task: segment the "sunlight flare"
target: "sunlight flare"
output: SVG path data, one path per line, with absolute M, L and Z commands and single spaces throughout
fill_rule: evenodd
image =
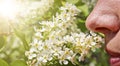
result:
M 17 14 L 19 11 L 20 6 L 18 4 L 15 0 L 1 0 L 0 3 L 0 16 L 11 18 L 14 18 Z

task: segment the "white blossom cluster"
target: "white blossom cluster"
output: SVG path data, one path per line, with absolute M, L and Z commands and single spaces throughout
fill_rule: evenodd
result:
M 77 26 L 76 21 L 75 23 L 76 18 L 75 16 L 81 11 L 74 5 L 67 3 L 66 2 L 65 6 L 60 8 L 61 12 L 62 13 L 57 13 L 55 17 L 50 21 L 45 21 L 39 22 L 40 26 L 40 28 L 36 28 L 35 26 L 35 31 L 36 31 L 34 39 L 33 37 L 33 41 L 30 45 L 30 50 L 25 52 L 25 54 L 28 58 L 28 64 L 31 66 L 42 66 L 54 59 L 57 59 L 61 65 L 63 64 L 67 65 L 69 63 L 68 61 L 72 62 L 74 65 L 75 63 L 76 56 L 79 56 L 77 60 L 82 61 L 83 61 L 85 56 L 89 53 L 90 50 L 95 50 L 95 49 L 100 47 L 103 39 L 99 36 L 96 34 L 92 32 L 90 34 L 86 33 L 83 33 Z

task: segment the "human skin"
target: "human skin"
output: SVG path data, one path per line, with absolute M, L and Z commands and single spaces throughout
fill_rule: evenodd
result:
M 88 17 L 86 21 L 86 27 L 90 30 L 94 31 L 95 32 L 100 32 L 104 34 L 105 34 L 105 43 L 106 47 L 105 47 L 107 52 L 110 56 L 110 65 L 113 66 L 120 66 L 120 0 L 98 0 L 93 10 Z

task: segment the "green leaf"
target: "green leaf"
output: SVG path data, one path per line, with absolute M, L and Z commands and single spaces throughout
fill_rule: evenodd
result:
M 75 4 L 80 0 L 65 0 L 69 3 Z
M 1 59 L 0 60 L 0 66 L 9 66 L 8 63 Z
M 0 49 L 6 44 L 6 40 L 4 36 L 0 36 Z
M 17 60 L 13 62 L 9 65 L 12 66 L 28 66 L 25 61 L 21 60 Z
M 78 28 L 80 28 L 82 32 L 86 32 L 87 30 L 86 25 L 85 27 L 85 23 L 78 22 L 80 23 L 76 24 L 78 25 Z
M 89 12 L 89 9 L 87 5 L 84 5 L 77 7 L 83 12 L 85 16 L 88 16 Z
M 29 48 L 29 47 L 25 37 L 25 34 L 22 32 L 18 30 L 14 29 L 14 31 L 17 37 L 20 37 L 18 38 L 22 41 L 25 48 L 27 51 Z

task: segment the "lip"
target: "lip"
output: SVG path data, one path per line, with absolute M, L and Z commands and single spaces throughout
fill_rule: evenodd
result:
M 120 57 L 112 57 L 109 59 L 111 66 L 119 66 L 120 64 Z

